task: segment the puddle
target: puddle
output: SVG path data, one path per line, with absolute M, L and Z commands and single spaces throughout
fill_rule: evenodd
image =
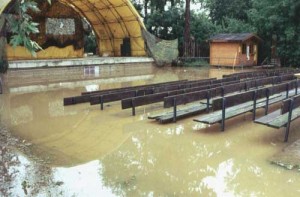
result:
M 250 114 L 241 115 L 226 122 L 226 132 L 220 132 L 220 125 L 207 126 L 192 121 L 193 117 L 163 126 L 147 119 L 147 114 L 161 109 L 162 103 L 137 108 L 136 116 L 131 116 L 131 110 L 121 110 L 120 102 L 109 103 L 102 112 L 99 106 L 92 106 L 85 104 L 63 107 L 63 97 L 79 95 L 82 91 L 115 88 L 185 79 L 194 80 L 210 77 L 220 78 L 223 74 L 229 74 L 236 71 L 229 69 L 187 68 L 157 68 L 147 64 L 127 65 L 101 66 L 95 70 L 91 68 L 87 71 L 83 68 L 58 68 L 47 70 L 42 69 L 19 71 L 11 71 L 3 78 L 5 83 L 4 94 L 0 96 L 0 114 L 1 124 L 7 127 L 12 136 L 17 138 L 22 142 L 29 143 L 30 153 L 17 148 L 1 157 L 1 170 L 11 175 L 10 180 L 5 180 L 1 192 L 10 196 L 49 196 L 121 196 L 295 196 L 300 194 L 299 184 L 300 178 L 298 171 L 289 171 L 271 164 L 268 159 L 287 145 L 283 141 L 284 132 L 252 123 Z M 291 130 L 290 143 L 300 138 L 295 125 Z

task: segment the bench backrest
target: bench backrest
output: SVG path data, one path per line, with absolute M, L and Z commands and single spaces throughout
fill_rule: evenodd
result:
M 289 99 L 284 100 L 282 103 L 281 110 L 281 114 L 284 114 L 289 112 L 290 107 L 293 107 L 291 108 L 292 110 L 299 107 L 300 105 L 300 95 L 297 95 Z
M 160 93 L 149 95 L 146 98 L 145 96 L 137 97 L 132 98 L 124 99 L 121 101 L 122 107 L 122 109 L 126 109 L 134 107 L 142 106 L 143 105 L 155 103 L 160 102 L 164 99 L 163 98 L 168 96 L 168 92 L 162 92 L 164 93 Z
M 234 106 L 258 99 L 266 97 L 267 88 L 262 88 L 260 89 L 254 90 L 241 93 L 229 96 L 226 96 L 222 98 L 215 99 L 213 102 L 212 107 L 213 111 L 220 110 L 222 109 L 223 101 L 225 98 L 225 108 Z
M 210 94 L 211 90 L 202 90 L 204 91 L 192 92 L 179 95 L 171 96 L 164 98 L 164 108 L 173 107 L 175 103 L 174 102 L 174 98 L 176 101 L 176 105 L 184 104 L 205 99 L 210 96 Z
M 118 88 L 102 90 L 87 92 L 82 92 L 81 95 L 94 94 L 107 94 L 117 92 L 127 91 L 134 90 L 141 90 L 154 88 L 156 87 L 169 86 L 171 85 L 183 83 L 189 81 L 187 80 L 180 80 L 176 81 L 171 81 L 162 83 L 150 84 L 137 86 L 129 87 Z

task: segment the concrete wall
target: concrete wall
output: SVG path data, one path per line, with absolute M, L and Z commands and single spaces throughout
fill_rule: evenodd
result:
M 88 57 L 86 58 L 67 59 L 35 60 L 19 60 L 9 61 L 9 69 L 16 69 L 33 68 L 54 67 L 78 66 L 99 65 L 112 64 L 133 63 L 150 63 L 154 62 L 153 58 L 145 57 Z

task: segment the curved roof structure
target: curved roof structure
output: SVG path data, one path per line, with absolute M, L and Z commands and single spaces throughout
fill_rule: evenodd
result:
M 143 56 L 146 54 L 144 45 L 144 41 L 141 30 L 145 28 L 141 18 L 130 1 L 128 0 L 58 0 L 67 5 L 72 7 L 83 17 L 87 19 L 91 25 L 96 35 L 98 40 L 99 54 L 107 56 L 121 56 L 121 46 L 124 38 L 130 38 L 131 48 L 131 56 Z M 5 8 L 11 0 L 0 0 L 0 15 Z

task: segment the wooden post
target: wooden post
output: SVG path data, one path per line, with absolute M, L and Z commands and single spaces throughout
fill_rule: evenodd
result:
M 209 108 L 210 96 L 210 91 L 207 91 L 207 104 L 206 111 L 209 112 Z
M 286 130 L 284 142 L 287 142 L 288 140 L 290 126 L 292 114 L 293 109 L 294 101 L 292 98 L 289 102 L 289 110 L 288 119 L 286 127 Z
M 222 113 L 221 128 L 222 133 L 225 129 L 225 121 L 226 115 L 225 117 L 226 109 L 225 111 L 226 105 L 226 99 L 225 96 L 222 100 Z
M 177 114 L 177 107 L 176 98 L 174 98 L 173 101 L 173 122 L 176 122 Z
M 295 89 L 295 95 L 299 94 L 298 93 L 298 79 L 296 80 Z M 0 80 L 1 80 L 1 79 L 0 78 Z
M 256 117 L 256 111 L 257 97 L 257 91 L 254 91 L 253 99 L 253 103 L 252 118 L 253 122 L 254 121 Z
M 265 111 L 265 115 L 269 114 L 268 113 L 269 97 L 270 95 L 270 89 L 267 89 L 266 92 L 266 102 Z
M 100 102 L 101 110 L 105 109 L 104 108 L 103 96 L 100 96 L 99 100 L 100 98 Z
M 289 96 L 289 83 L 287 83 L 286 86 L 286 100 Z
M 136 115 L 135 106 L 135 102 L 134 97 L 132 100 L 131 98 L 132 110 L 132 116 L 135 116 Z

